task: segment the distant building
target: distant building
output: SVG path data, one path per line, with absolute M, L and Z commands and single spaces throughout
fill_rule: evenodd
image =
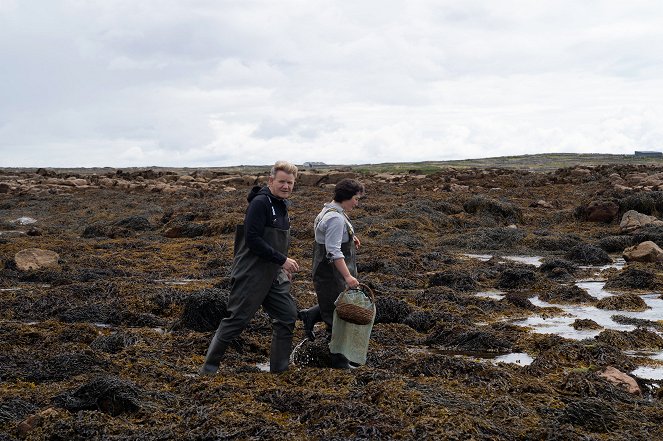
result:
M 635 151 L 635 156 L 638 157 L 648 157 L 663 158 L 663 152 L 655 151 Z
M 303 165 L 304 168 L 307 168 L 324 167 L 328 165 L 323 162 L 304 162 Z

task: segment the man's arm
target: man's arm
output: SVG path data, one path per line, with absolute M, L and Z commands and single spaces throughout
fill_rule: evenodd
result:
M 259 195 L 252 200 L 249 204 L 244 221 L 245 229 L 245 239 L 247 246 L 252 252 L 260 257 L 283 266 L 287 259 L 286 256 L 276 250 L 263 239 L 264 230 L 269 219 L 271 219 L 270 212 L 270 205 L 265 196 Z

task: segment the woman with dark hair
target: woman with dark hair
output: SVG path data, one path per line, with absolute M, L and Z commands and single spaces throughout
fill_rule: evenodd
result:
M 312 270 L 314 285 L 319 305 L 299 312 L 299 318 L 303 321 L 306 334 L 308 339 L 312 341 L 315 337 L 313 330 L 315 323 L 319 321 L 324 321 L 327 327 L 327 334 L 331 335 L 333 321 L 334 303 L 340 293 L 349 288 L 355 288 L 359 286 L 356 267 L 356 251 L 360 245 L 360 241 L 356 235 L 347 213 L 357 206 L 364 193 L 364 185 L 353 179 L 343 179 L 335 185 L 333 201 L 325 204 L 323 208 L 314 220 L 315 242 Z M 341 354 L 332 354 L 332 367 L 339 368 L 348 368 L 349 364 L 347 358 Z

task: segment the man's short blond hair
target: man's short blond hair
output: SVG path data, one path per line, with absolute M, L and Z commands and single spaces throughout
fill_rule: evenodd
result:
M 284 171 L 285 173 L 294 175 L 295 179 L 297 177 L 298 169 L 295 165 L 286 161 L 277 161 L 271 169 L 270 174 L 271 177 L 275 177 L 276 173 L 279 171 Z

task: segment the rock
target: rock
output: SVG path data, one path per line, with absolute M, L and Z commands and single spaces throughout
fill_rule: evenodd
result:
M 619 212 L 619 205 L 611 201 L 593 201 L 586 207 L 586 212 L 587 220 L 591 222 L 601 222 L 608 223 L 612 222 Z
M 629 393 L 636 394 L 642 394 L 641 390 L 634 378 L 626 374 L 611 366 L 609 366 L 602 372 L 598 375 L 605 378 L 610 382 L 617 385 L 625 388 Z
M 194 181 L 195 179 L 194 177 L 187 175 L 183 175 L 178 178 L 178 182 L 185 183 Z
M 632 261 L 643 262 L 658 262 L 663 261 L 663 249 L 662 249 L 652 241 L 646 241 L 637 245 L 626 248 L 623 253 L 623 258 L 628 262 Z
M 538 201 L 532 203 L 530 206 L 535 208 L 537 207 L 550 209 L 554 208 L 553 205 L 544 200 L 538 200 Z
M 16 263 L 16 268 L 22 271 L 37 270 L 47 268 L 58 268 L 58 263 L 59 255 L 53 251 L 34 248 L 30 248 L 19 251 L 15 256 L 14 259 Z
M 645 215 L 634 210 L 628 210 L 622 217 L 620 224 L 620 232 L 632 232 L 647 225 L 663 226 L 663 221 L 659 220 L 654 216 Z
M 19 437 L 24 438 L 33 430 L 39 426 L 43 423 L 44 418 L 54 415 L 58 415 L 58 410 L 54 408 L 48 408 L 36 414 L 31 415 L 23 421 L 18 425 L 17 430 Z
M 297 184 L 307 186 L 317 186 L 327 175 L 323 174 L 308 172 L 299 172 L 297 178 Z
M 0 183 L 0 193 L 9 193 L 11 188 L 10 188 L 9 184 L 5 183 Z

